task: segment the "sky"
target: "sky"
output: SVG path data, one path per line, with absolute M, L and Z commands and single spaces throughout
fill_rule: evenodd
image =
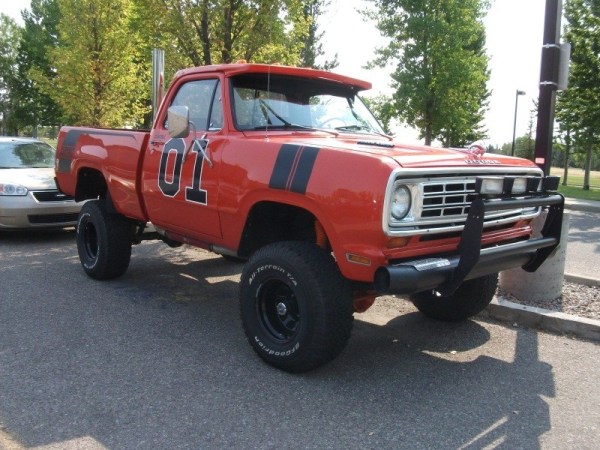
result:
M 487 86 L 492 92 L 484 125 L 489 135 L 486 143 L 499 146 L 512 140 L 515 105 L 515 94 L 517 90 L 525 91 L 526 95 L 519 96 L 517 116 L 517 137 L 527 133 L 533 101 L 538 99 L 538 90 L 545 4 L 545 0 L 492 0 L 492 5 L 485 20 L 487 39 L 487 52 L 490 57 L 490 80 Z M 331 59 L 337 53 L 339 64 L 335 72 L 372 82 L 373 88 L 366 96 L 390 92 L 389 77 L 390 70 L 380 69 L 367 70 L 362 67 L 374 57 L 374 48 L 384 45 L 386 41 L 381 37 L 374 24 L 366 21 L 358 11 L 370 5 L 366 0 L 331 0 L 331 5 L 321 21 L 320 28 L 324 31 L 323 44 L 326 58 Z M 30 0 L 1 0 L 0 11 L 21 23 L 20 11 L 29 7 Z M 401 129 L 396 136 L 398 141 L 417 142 L 415 131 Z

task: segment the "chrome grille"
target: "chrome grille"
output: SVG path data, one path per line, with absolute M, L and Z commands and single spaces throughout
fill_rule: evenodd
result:
M 436 176 L 413 178 L 406 178 L 396 175 L 390 183 L 389 188 L 393 189 L 394 183 L 399 183 L 408 187 L 412 196 L 412 204 L 409 212 L 404 219 L 397 221 L 385 219 L 384 228 L 389 235 L 409 235 L 432 234 L 462 231 L 468 215 L 471 204 L 475 197 L 475 181 L 480 172 L 466 175 L 460 176 Z M 484 227 L 498 226 L 511 224 L 519 220 L 532 218 L 538 215 L 540 208 L 515 208 L 517 209 L 492 211 L 485 214 Z M 508 175 L 496 170 L 494 176 Z M 390 218 L 390 213 L 387 208 L 384 218 Z M 510 175 L 525 175 L 521 173 L 510 173 Z
M 35 199 L 39 202 L 55 202 L 74 201 L 73 197 L 64 194 L 57 190 L 49 190 L 45 191 L 33 191 L 32 194 Z
M 464 216 L 468 214 L 470 204 L 474 198 L 475 188 L 475 184 L 474 180 L 454 181 L 445 181 L 427 183 L 423 183 L 422 207 L 421 218 L 438 218 L 460 216 Z

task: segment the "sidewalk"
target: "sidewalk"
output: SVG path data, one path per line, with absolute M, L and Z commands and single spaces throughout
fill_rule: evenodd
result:
M 494 298 L 493 302 L 479 315 L 486 317 L 522 326 L 588 339 L 600 342 L 600 320 L 594 320 L 549 310 L 518 304 L 499 298 Z M 582 211 L 600 213 L 600 202 L 594 201 L 565 198 L 565 210 Z M 582 277 L 575 274 L 565 274 L 565 279 L 571 282 L 591 286 L 600 286 L 600 279 Z

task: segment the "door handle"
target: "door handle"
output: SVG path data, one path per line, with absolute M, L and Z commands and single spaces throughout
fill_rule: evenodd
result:
M 156 149 L 156 147 L 162 146 L 166 143 L 164 141 L 158 140 L 154 140 L 150 141 L 150 154 L 152 154 Z

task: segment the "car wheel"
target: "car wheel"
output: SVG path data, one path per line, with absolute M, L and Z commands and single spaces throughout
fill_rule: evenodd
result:
M 462 321 L 482 311 L 491 301 L 496 291 L 498 279 L 498 273 L 489 275 L 463 282 L 457 290 L 452 294 L 448 296 L 441 296 L 436 290 L 431 290 L 413 294 L 410 299 L 420 312 L 429 317 L 444 321 Z
M 99 200 L 85 202 L 80 212 L 76 232 L 76 240 L 80 261 L 86 274 L 94 279 L 103 280 L 115 278 L 124 274 L 128 267 L 131 255 L 131 226 L 128 220 L 121 215 L 108 213 L 103 202 Z
M 349 284 L 342 276 L 331 255 L 315 245 L 307 242 L 281 242 L 269 245 L 257 251 L 250 259 L 242 272 L 240 284 L 240 302 L 241 316 L 246 336 L 250 344 L 259 356 L 268 363 L 282 370 L 290 372 L 304 372 L 323 365 L 338 356 L 345 346 L 350 336 L 353 322 L 353 309 Z

